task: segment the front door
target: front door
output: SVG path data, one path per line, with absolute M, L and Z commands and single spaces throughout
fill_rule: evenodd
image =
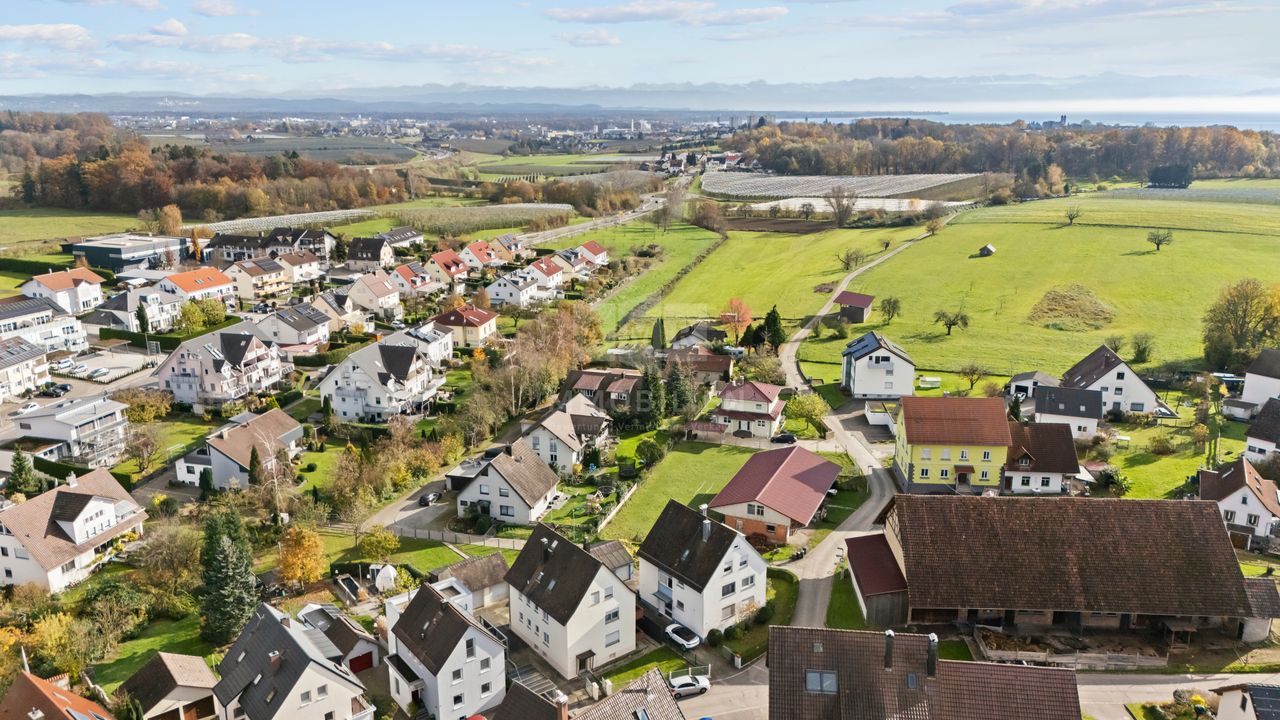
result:
M 594 654 L 585 654 L 578 657 L 577 668 L 579 672 L 591 670 L 593 666 Z

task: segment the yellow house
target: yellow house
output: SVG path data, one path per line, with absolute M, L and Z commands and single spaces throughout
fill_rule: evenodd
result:
M 921 494 L 942 493 L 979 494 L 989 490 L 999 492 L 1008 449 L 1012 441 L 1007 420 L 1007 410 L 1002 398 L 902 397 L 896 424 L 894 473 L 904 492 Z

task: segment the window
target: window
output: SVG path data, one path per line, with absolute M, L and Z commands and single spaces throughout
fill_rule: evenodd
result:
M 491 665 L 491 659 L 487 657 L 481 659 L 479 666 L 482 672 L 489 670 Z
M 510 493 L 508 489 L 504 487 L 500 487 L 498 493 L 500 497 L 509 497 Z
M 317 698 L 325 698 L 328 694 L 328 690 L 327 685 L 322 685 L 317 688 L 316 693 Z
M 455 708 L 463 704 L 464 698 L 464 694 L 458 694 L 453 697 L 453 705 Z
M 821 671 L 807 670 L 805 686 L 806 692 L 820 694 L 835 694 L 838 689 L 838 681 L 835 673 L 830 671 Z
M 919 472 L 919 476 L 921 479 L 925 479 L 929 478 L 929 468 L 920 468 Z
M 465 656 L 467 659 L 471 659 L 475 657 L 475 644 L 474 639 L 467 639 L 465 643 Z
M 989 480 L 989 470 L 984 469 L 980 471 L 980 480 Z
M 485 484 L 479 484 L 479 494 L 486 495 L 490 494 L 490 490 L 489 485 Z
M 311 691 L 303 691 L 300 696 L 301 703 L 306 704 L 311 702 Z
M 619 643 L 620 641 L 620 631 L 612 631 L 606 635 L 606 642 L 605 646 L 610 647 Z
M 939 472 L 940 479 L 948 479 L 950 476 L 950 470 L 947 468 L 942 468 Z
M 1241 497 L 1241 504 L 1244 505 L 1248 505 L 1248 496 L 1246 495 Z
M 964 460 L 968 460 L 968 453 L 967 449 L 961 449 L 959 453 L 959 459 L 963 461 Z
M 985 462 L 991 460 L 991 451 L 985 449 L 982 453 L 982 460 Z
M 545 645 L 549 645 L 549 633 L 545 631 L 543 631 L 543 644 Z
M 486 682 L 482 684 L 481 688 L 481 692 L 482 696 L 487 696 L 491 691 L 491 683 Z
M 324 720 L 334 720 L 334 712 L 332 711 L 327 711 L 324 716 Z
M 951 459 L 950 448 L 946 448 L 941 451 L 941 460 L 947 461 Z
M 679 600 L 677 600 L 675 604 L 677 609 L 683 611 L 685 608 L 683 601 Z
M 722 608 L 722 620 L 731 620 L 734 618 L 736 609 L 735 605 L 731 604 Z
M 607 612 L 605 618 L 605 623 L 608 624 L 615 622 L 619 619 L 620 613 L 618 609 L 614 609 Z
M 732 595 L 736 590 L 736 582 L 730 582 L 722 586 L 722 597 L 726 597 Z
M 1123 388 L 1119 387 L 1115 387 L 1113 391 L 1113 395 L 1118 396 L 1122 395 L 1123 391 Z
M 741 584 L 743 588 L 753 587 L 755 583 L 755 576 L 751 575 L 743 578 Z
M 725 563 L 722 569 L 725 573 L 731 572 L 733 568 L 733 562 L 731 557 Z
M 1022 476 L 1020 480 L 1021 486 L 1026 487 L 1030 487 L 1031 478 L 1028 476 Z
M 1257 527 L 1259 521 L 1259 515 L 1255 514 L 1249 514 L 1247 517 L 1247 523 L 1251 526 Z
M 500 515 L 504 517 L 514 517 L 514 511 L 513 506 L 507 505 L 500 505 Z
M 928 448 L 922 448 L 920 451 L 920 457 L 926 460 L 931 459 L 931 450 Z
M 1234 521 L 1236 515 L 1235 511 L 1227 510 L 1223 513 L 1225 521 L 1229 523 Z
M 462 681 L 463 673 L 461 669 L 456 669 L 452 671 L 451 681 L 455 683 Z
M 738 563 L 738 567 L 741 568 L 746 566 L 748 562 L 746 556 L 740 556 Z
M 1049 487 L 1051 482 L 1051 477 L 1042 477 L 1040 482 L 1041 487 Z
M 1144 412 L 1145 406 L 1143 403 L 1131 403 L 1131 412 Z
M 1125 373 L 1123 372 L 1117 372 L 1116 376 L 1116 380 L 1119 381 L 1123 381 L 1125 378 Z
M 607 599 L 614 597 L 614 589 L 612 585 L 605 587 L 604 596 Z
M 771 524 L 767 525 L 766 524 L 766 529 L 767 533 L 772 534 L 776 532 L 776 525 Z

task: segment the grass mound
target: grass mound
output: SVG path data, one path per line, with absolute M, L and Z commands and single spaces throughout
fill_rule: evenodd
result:
M 1084 331 L 1101 329 L 1114 319 L 1114 310 L 1100 299 L 1088 288 L 1078 284 L 1050 288 L 1032 308 L 1028 316 L 1031 322 L 1050 329 L 1066 331 Z

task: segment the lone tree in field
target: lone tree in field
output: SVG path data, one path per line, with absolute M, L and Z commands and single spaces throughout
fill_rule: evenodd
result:
M 901 300 L 893 296 L 889 296 L 881 299 L 878 304 L 878 308 L 881 314 L 885 319 L 886 324 L 892 323 L 890 322 L 901 313 Z
M 988 375 L 988 370 L 984 367 L 976 363 L 971 362 L 963 366 L 958 370 L 958 374 L 969 383 L 969 390 L 971 393 L 978 383 Z
M 809 202 L 803 202 L 799 208 L 799 214 L 802 219 L 810 221 L 816 212 L 816 209 L 813 203 Z
M 731 328 L 734 334 L 734 344 L 739 344 L 742 332 L 750 326 L 754 319 L 751 307 L 741 298 L 734 297 L 730 299 L 720 316 L 722 323 Z
M 1083 213 L 1080 206 L 1072 205 L 1067 207 L 1065 214 L 1068 226 L 1074 225 L 1074 222 L 1081 217 Z
M 1214 368 L 1240 369 L 1249 364 L 1261 348 L 1269 346 L 1280 339 L 1280 307 L 1273 301 L 1271 289 L 1257 278 L 1246 278 L 1222 289 L 1214 302 L 1207 310 L 1203 318 L 1205 358 Z
M 843 270 L 848 272 L 857 268 L 865 261 L 866 255 L 864 251 L 856 249 L 846 249 L 837 255 L 837 258 L 840 263 Z
M 1144 363 L 1149 361 L 1154 349 L 1154 335 L 1144 332 L 1135 334 L 1131 339 L 1132 355 L 1132 359 L 1134 363 Z
M 817 431 L 822 418 L 831 410 L 826 401 L 816 393 L 810 392 L 803 394 L 797 395 L 789 400 L 786 405 L 786 417 L 796 418 L 804 421 L 813 429 Z
M 835 185 L 822 197 L 831 209 L 834 228 L 842 228 L 851 221 L 855 211 L 856 195 L 839 185 Z
M 931 236 L 934 236 L 941 232 L 945 227 L 945 221 L 941 218 L 935 218 L 928 221 L 926 228 L 927 233 Z
M 1174 239 L 1172 231 L 1165 229 L 1163 230 L 1153 230 L 1148 233 L 1147 241 L 1155 246 L 1158 252 L 1163 246 L 1172 244 Z
M 1126 342 L 1125 338 L 1120 335 L 1110 335 L 1105 339 L 1103 344 L 1114 352 L 1118 354 L 1122 352 Z
M 961 308 L 955 311 L 937 310 L 934 315 L 934 324 L 941 324 L 945 327 L 947 336 L 951 336 L 953 328 L 967 329 L 971 320 L 964 310 L 965 309 Z

